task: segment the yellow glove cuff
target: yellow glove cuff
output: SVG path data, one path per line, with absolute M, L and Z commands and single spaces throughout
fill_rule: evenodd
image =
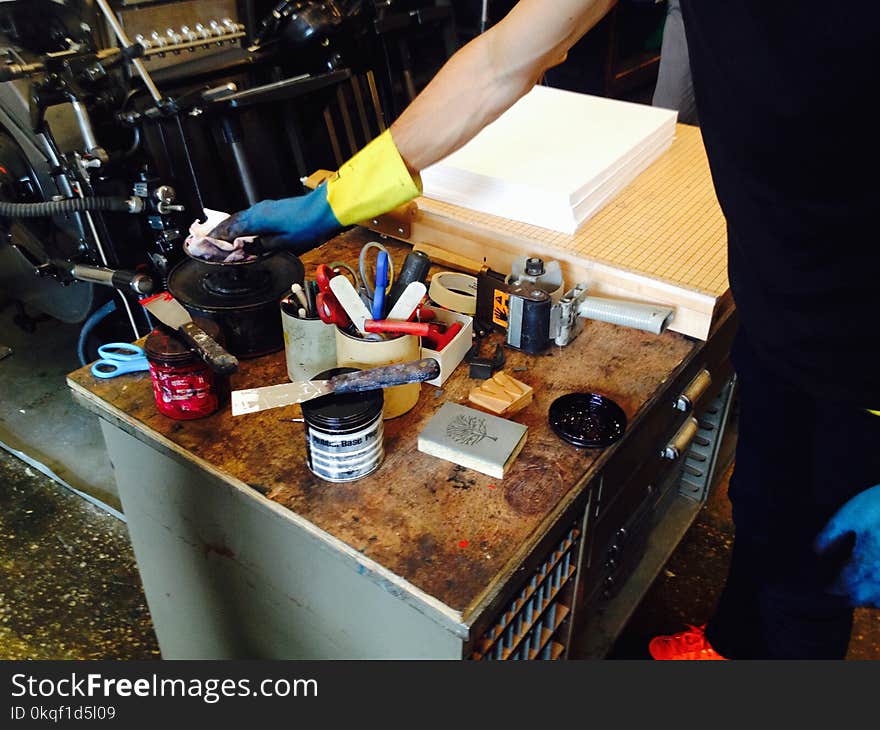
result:
M 869 413 L 874 414 L 872 415 L 880 416 L 880 411 L 877 410 L 867 409 Z
M 372 141 L 343 165 L 327 182 L 327 200 L 339 223 L 344 226 L 351 225 L 375 217 L 409 201 L 421 194 L 422 187 L 420 177 L 412 178 L 388 130 Z

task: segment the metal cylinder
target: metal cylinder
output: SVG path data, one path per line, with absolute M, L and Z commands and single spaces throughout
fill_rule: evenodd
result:
M 584 298 L 578 309 L 578 316 L 642 330 L 655 334 L 659 334 L 665 331 L 674 314 L 673 309 L 656 305 L 633 302 L 627 302 L 599 297 L 589 296 Z

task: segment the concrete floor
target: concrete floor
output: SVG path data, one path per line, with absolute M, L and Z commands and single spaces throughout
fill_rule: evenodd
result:
M 27 333 L 13 323 L 14 308 L 10 305 L 0 308 L 0 345 L 11 346 L 13 353 L 0 360 L 0 442 L 23 453 L 48 467 L 67 483 L 117 508 L 119 504 L 111 465 L 107 456 L 97 418 L 74 403 L 65 381 L 66 375 L 80 366 L 75 352 L 80 326 L 67 324 L 51 319 L 38 322 L 34 333 Z
M 0 659 L 145 659 L 160 657 L 125 524 L 7 453 L 0 450 Z

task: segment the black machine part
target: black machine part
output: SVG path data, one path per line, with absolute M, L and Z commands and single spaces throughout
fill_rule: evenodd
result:
M 469 365 L 469 377 L 483 380 L 491 378 L 495 372 L 503 368 L 506 358 L 502 346 L 497 343 L 492 357 L 481 357 L 480 353 L 482 342 L 481 338 L 477 337 L 464 359 Z
M 482 327 L 505 334 L 507 345 L 531 354 L 541 353 L 551 345 L 550 331 L 552 296 L 540 282 L 527 279 L 515 281 L 484 266 L 477 278 L 477 299 L 476 318 Z
M 75 281 L 104 285 L 123 291 L 129 290 L 137 295 L 145 295 L 151 293 L 155 285 L 152 277 L 142 272 L 94 266 L 63 259 L 42 259 L 44 254 L 40 241 L 34 241 L 34 233 L 17 222 L 9 230 L 10 248 L 15 249 L 32 268 L 32 273 L 44 278 L 53 277 L 63 284 L 69 284 Z
M 23 304 L 67 323 L 83 322 L 93 307 L 95 293 L 91 284 L 81 283 L 66 284 L 54 278 L 35 276 L 36 264 L 47 262 L 50 250 L 53 256 L 69 256 L 77 251 L 77 241 L 66 232 L 54 227 L 49 218 L 0 218 L 0 289 Z M 11 203 L 38 203 L 43 199 L 40 183 L 24 152 L 11 136 L 0 132 L 0 201 Z
M 59 262 L 59 267 L 67 265 L 71 277 L 76 280 L 94 283 L 112 287 L 121 290 L 129 290 L 138 295 L 146 295 L 152 293 L 155 286 L 154 280 L 147 274 L 135 271 L 117 270 L 80 264 L 70 264 L 66 262 Z
M 526 274 L 533 276 L 542 276 L 545 272 L 544 260 L 537 257 L 531 257 L 526 260 L 525 269 Z
M 41 217 L 52 217 L 76 212 L 91 211 L 106 211 L 115 212 L 138 213 L 143 210 L 142 202 L 139 197 L 122 198 L 103 196 L 76 198 L 30 203 L 8 202 L 0 201 L 0 217 L 22 218 Z
M 334 0 L 281 0 L 261 22 L 250 47 L 252 51 L 263 45 L 276 42 L 290 52 L 294 52 L 311 70 L 326 69 L 332 70 L 342 65 L 342 58 L 332 50 L 335 41 L 350 14 Z
M 507 345 L 530 354 L 538 354 L 549 348 L 552 341 L 550 337 L 550 324 L 552 303 L 551 296 L 544 290 L 531 282 L 525 281 L 511 285 L 509 289 L 509 308 L 507 334 Z

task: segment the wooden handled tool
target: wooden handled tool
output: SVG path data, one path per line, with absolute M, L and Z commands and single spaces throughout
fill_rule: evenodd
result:
M 431 358 L 400 364 L 391 365 L 335 376 L 327 380 L 316 380 L 287 383 L 257 388 L 233 391 L 231 395 L 232 415 L 236 416 L 299 403 L 333 393 L 339 394 L 361 392 L 410 383 L 431 380 L 439 376 L 440 368 L 438 361 Z
M 232 374 L 238 369 L 238 360 L 224 349 L 192 320 L 192 315 L 167 291 L 142 300 L 141 304 L 158 320 L 180 334 L 199 354 L 212 370 L 221 374 Z

